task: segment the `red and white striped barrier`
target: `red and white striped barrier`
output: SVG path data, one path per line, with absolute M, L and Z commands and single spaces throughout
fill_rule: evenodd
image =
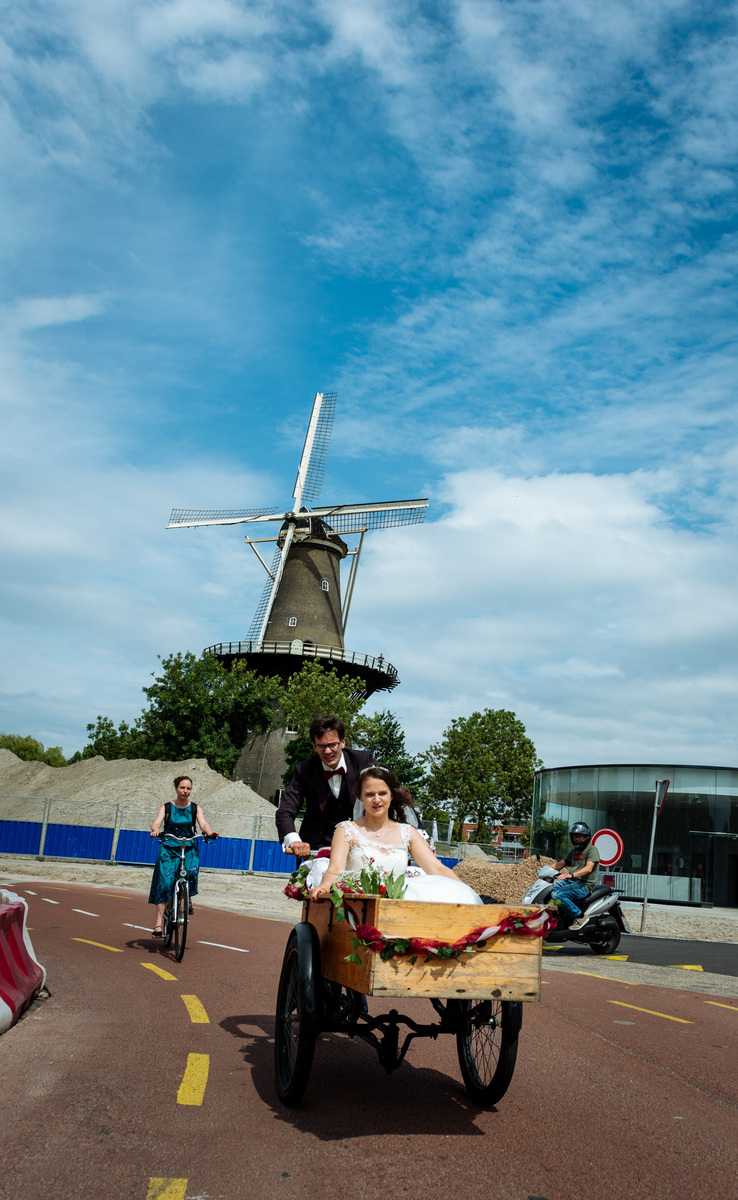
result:
M 0 1034 L 8 1030 L 19 1018 L 45 984 L 46 972 L 37 959 L 26 926 L 28 905 L 26 901 L 13 892 L 0 889 Z

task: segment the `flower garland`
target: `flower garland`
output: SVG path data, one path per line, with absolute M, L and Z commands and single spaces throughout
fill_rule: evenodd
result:
M 419 937 L 402 938 L 388 937 L 374 926 L 356 923 L 352 913 L 348 910 L 348 919 L 353 931 L 352 942 L 352 954 L 345 956 L 344 961 L 363 965 L 358 950 L 365 949 L 378 954 L 383 961 L 388 961 L 394 957 L 409 957 L 413 966 L 420 955 L 426 955 L 424 963 L 431 962 L 435 956 L 440 960 L 452 958 L 458 959 L 464 953 L 474 953 L 483 948 L 488 939 L 510 932 L 543 938 L 557 926 L 557 917 L 549 910 L 545 909 L 539 912 L 526 914 L 508 914 L 495 926 L 479 927 L 453 942 L 443 942 L 438 940 Z
M 359 950 L 368 950 L 379 955 L 384 962 L 396 957 L 410 957 L 413 966 L 420 955 L 425 955 L 424 963 L 429 963 L 435 956 L 440 960 L 455 958 L 481 950 L 489 939 L 509 932 L 544 938 L 557 927 L 556 905 L 527 914 L 507 913 L 497 925 L 479 927 L 453 942 L 417 937 L 404 938 L 388 937 L 373 925 L 357 924 L 353 911 L 345 906 L 345 899 L 352 896 L 376 895 L 400 898 L 404 890 L 402 875 L 397 881 L 392 874 L 380 873 L 373 866 L 370 871 L 338 879 L 327 896 L 335 907 L 335 918 L 338 923 L 346 919 L 352 930 L 352 952 L 344 960 L 362 966 Z M 284 890 L 284 895 L 297 900 L 308 899 L 307 876 L 312 864 L 307 860 L 294 872 Z

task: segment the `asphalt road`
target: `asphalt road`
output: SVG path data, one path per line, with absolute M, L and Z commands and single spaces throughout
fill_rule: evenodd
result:
M 275 996 L 288 924 L 200 908 L 181 965 L 149 936 L 150 912 L 138 894 L 119 889 L 36 883 L 15 886 L 32 904 L 29 925 L 53 993 L 0 1041 L 5 1166 L 0 1179 L 0 1200 L 52 1195 L 58 1200 L 232 1200 L 350 1195 L 372 1200 L 416 1194 L 428 1200 L 564 1200 L 576 1194 L 617 1196 L 619 1200 L 698 1200 L 734 1194 L 738 1154 L 736 1131 L 738 1100 L 734 1067 L 738 1001 L 596 977 L 544 971 L 543 1003 L 526 1005 L 517 1067 L 509 1092 L 496 1109 L 480 1112 L 463 1091 L 452 1038 L 414 1043 L 401 1070 L 385 1077 L 371 1048 L 334 1035 L 321 1040 L 304 1108 L 285 1110 L 276 1099 L 272 1067 Z M 428 1020 L 428 1004 L 415 1001 L 405 1011 Z
M 610 957 L 634 963 L 699 971 L 738 977 L 738 943 L 691 941 L 634 935 L 623 935 L 617 953 Z M 582 957 L 591 962 L 597 960 L 589 947 L 564 943 L 558 946 L 545 947 L 544 957 L 554 953 L 558 959 Z

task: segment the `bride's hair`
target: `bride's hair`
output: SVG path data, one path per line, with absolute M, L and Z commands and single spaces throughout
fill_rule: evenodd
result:
M 388 768 L 375 764 L 364 768 L 359 774 L 356 786 L 356 798 L 360 800 L 364 782 L 369 778 L 377 778 L 384 782 L 390 789 L 392 796 L 388 814 L 390 819 L 398 823 L 407 823 L 406 806 L 414 807 L 411 795 L 407 788 L 403 786 L 395 772 Z

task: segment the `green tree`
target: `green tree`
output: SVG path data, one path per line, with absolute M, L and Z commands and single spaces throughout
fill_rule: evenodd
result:
M 150 758 L 148 751 L 148 742 L 139 727 L 129 727 L 128 722 L 122 721 L 117 729 L 111 719 L 98 715 L 96 722 L 87 726 L 88 743 L 82 752 L 77 752 L 70 761 L 76 761 L 100 755 L 107 760 L 141 758 Z
M 53 767 L 60 767 L 65 766 L 67 761 L 60 746 L 45 748 L 43 744 L 31 736 L 25 736 L 0 733 L 0 747 L 10 751 L 23 761 L 37 761 Z
M 511 711 L 486 709 L 467 718 L 456 718 L 445 732 L 440 743 L 430 747 L 423 757 L 429 768 L 428 793 L 431 802 L 451 813 L 460 824 L 467 814 L 474 814 L 480 827 L 496 824 L 524 823 L 530 819 L 534 772 L 541 764 L 532 741 L 527 737 L 523 723 Z
M 369 751 L 377 762 L 395 771 L 401 781 L 410 791 L 416 803 L 421 803 L 424 795 L 425 773 L 424 763 L 421 756 L 412 756 L 407 752 L 404 733 L 396 716 L 387 709 L 370 716 L 360 715 L 354 725 L 352 744 L 358 748 Z
M 168 761 L 203 756 L 212 768 L 226 775 L 231 774 L 250 730 L 272 728 L 276 722 L 275 705 L 281 700 L 283 689 L 277 678 L 257 676 L 238 661 L 229 672 L 214 656 L 204 655 L 198 658 L 190 652 L 175 654 L 161 661 L 161 673 L 149 687 L 142 688 L 149 704 L 131 728 L 123 721 L 116 730 L 111 719 L 99 716 L 96 725 L 88 725 L 89 741 L 83 752 L 84 759 L 100 753 L 107 758 L 142 758 Z
M 298 763 L 314 752 L 309 737 L 309 728 L 313 719 L 320 715 L 330 715 L 341 719 L 345 723 L 347 740 L 353 745 L 353 730 L 359 713 L 365 702 L 363 680 L 340 677 L 332 669 L 326 669 L 316 659 L 304 663 L 300 671 L 291 676 L 281 696 L 279 704 L 286 728 L 296 730 L 296 737 L 285 747 L 286 770 L 283 776 L 283 784 L 287 786 Z

